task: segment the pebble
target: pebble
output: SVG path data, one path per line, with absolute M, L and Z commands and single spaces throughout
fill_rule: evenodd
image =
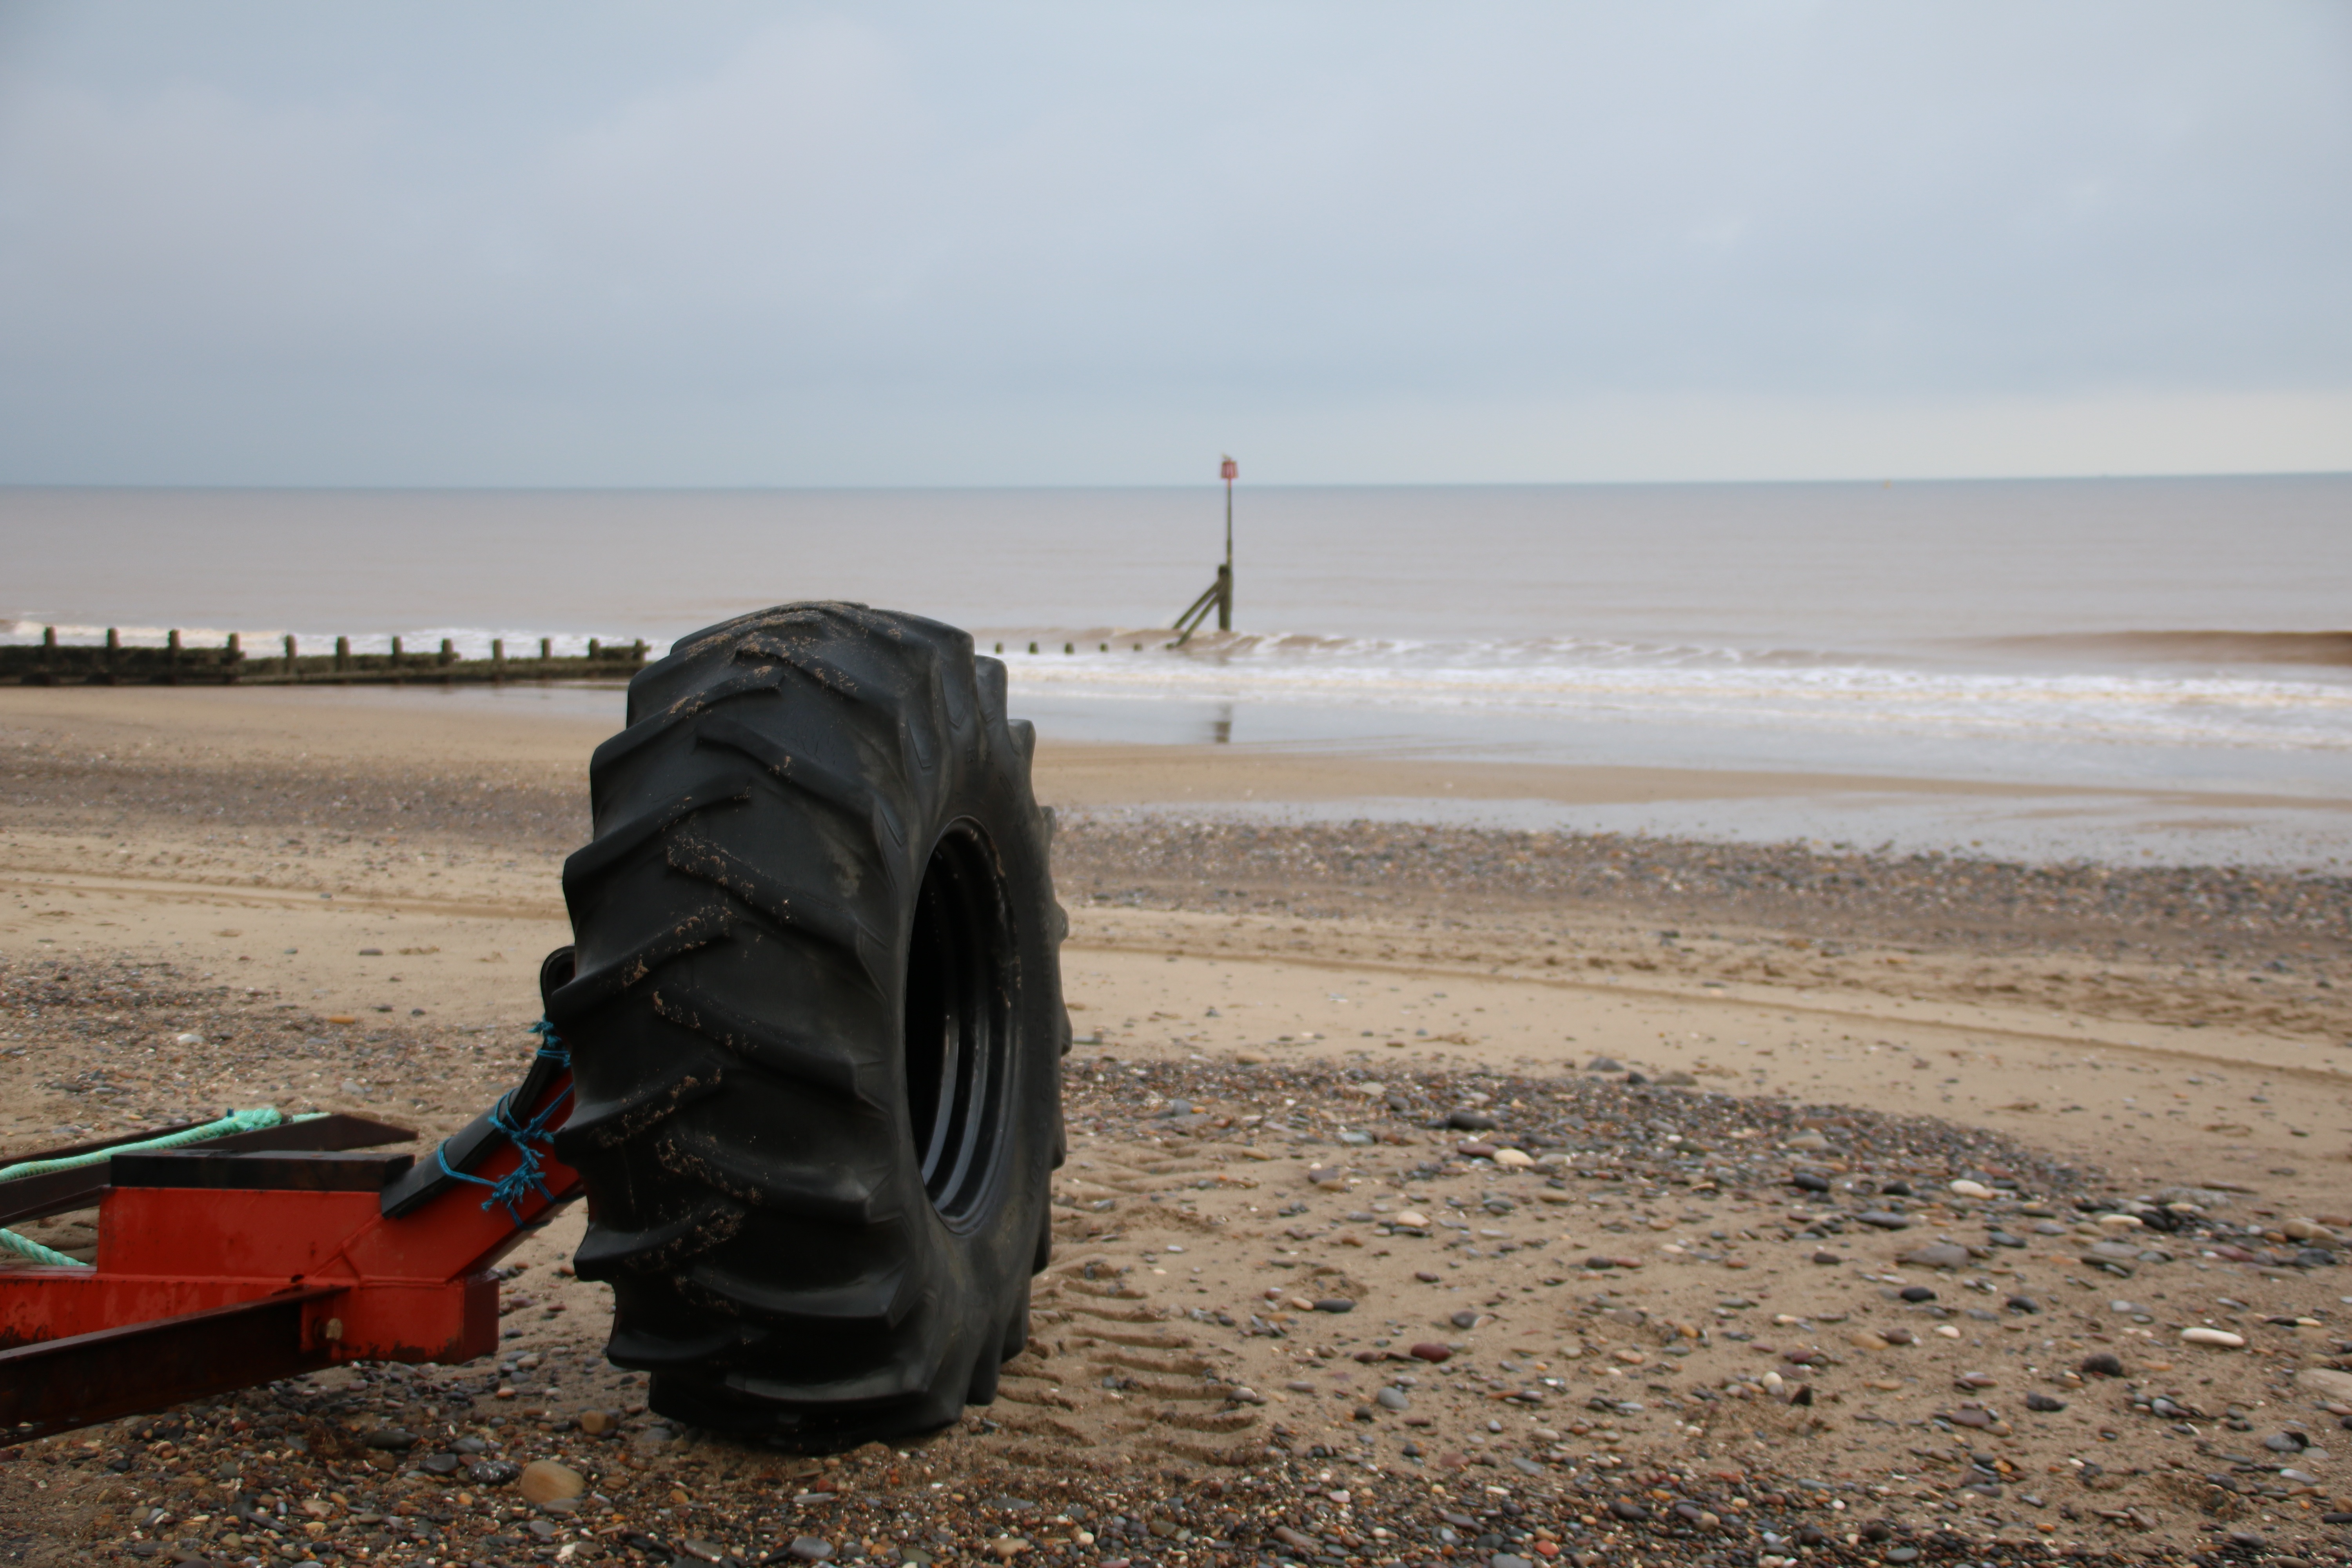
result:
M 2298 1387 L 2330 1400 L 2352 1404 L 2352 1373 L 2323 1368 L 2305 1368 L 2298 1372 L 2295 1381 Z
M 820 1563 L 829 1560 L 834 1554 L 835 1550 L 831 1543 L 820 1538 L 803 1535 L 795 1537 L 785 1549 L 791 1556 L 806 1562 Z
M 1958 1268 L 1967 1267 L 1972 1258 L 1967 1247 L 1957 1244 L 1937 1242 L 1910 1248 L 1898 1255 L 1898 1263 L 1924 1268 Z
M 1534 1165 L 1535 1160 L 1521 1150 L 1511 1147 L 1497 1148 L 1492 1158 L 1496 1166 L 1507 1169 L 1526 1169 Z
M 1948 1183 L 1948 1190 L 1956 1194 L 1970 1198 L 1986 1199 L 1996 1195 L 1993 1189 L 1972 1180 L 1962 1178 Z
M 2200 1326 L 2181 1330 L 2180 1338 L 2186 1343 L 2229 1349 L 2242 1349 L 2246 1342 L 2242 1336 L 2228 1331 Z
M 517 1485 L 518 1491 L 531 1503 L 543 1504 L 581 1497 L 586 1489 L 584 1478 L 576 1470 L 553 1460 L 539 1459 L 522 1468 Z
M 1415 1343 L 1410 1347 L 1409 1354 L 1416 1359 L 1433 1363 L 1441 1363 L 1450 1359 L 1454 1352 L 1450 1347 L 1443 1343 L 1425 1342 Z

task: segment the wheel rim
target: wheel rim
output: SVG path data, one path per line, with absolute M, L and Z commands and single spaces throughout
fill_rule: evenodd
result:
M 952 1226 L 970 1218 L 981 1208 L 1003 1143 L 1014 983 L 1003 894 L 992 853 L 974 823 L 952 824 L 933 850 L 916 903 L 907 970 L 904 1057 L 910 1128 L 925 1188 L 936 1210 Z

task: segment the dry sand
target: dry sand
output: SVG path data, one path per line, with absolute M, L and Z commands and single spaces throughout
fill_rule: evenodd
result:
M 2173 1556 L 2259 1535 L 2271 1552 L 2340 1557 L 2326 1514 L 2352 1493 L 2324 1447 L 2352 1445 L 2296 1375 L 2334 1366 L 2352 1280 L 2294 1262 L 2305 1222 L 2352 1226 L 2351 967 L 2341 881 L 2218 871 L 2133 874 L 1387 825 L 1190 827 L 1124 808 L 1187 800 L 1425 794 L 1424 768 L 1500 793 L 1825 789 L 1836 782 L 1048 746 L 1038 787 L 1066 810 L 1056 872 L 1073 919 L 1065 974 L 1078 1034 L 1055 1278 L 1041 1289 L 1035 1339 L 996 1405 L 929 1445 L 819 1465 L 671 1432 L 642 1411 L 643 1385 L 600 1363 L 604 1290 L 559 1275 L 577 1216 L 526 1242 L 509 1370 L 344 1371 L 220 1405 L 157 1450 L 117 1426 L 34 1447 L 0 1469 L 0 1512 L 23 1559 L 79 1562 L 121 1547 L 242 1553 L 310 1542 L 370 1561 L 692 1560 L 689 1540 L 751 1560 L 802 1533 L 856 1556 L 973 1555 L 1002 1530 L 1073 1562 L 1244 1563 L 1273 1553 L 1370 1563 L 1635 1550 L 1666 1560 L 1792 1555 L 1937 1557 L 1993 1541 Z M 446 1133 L 520 1068 L 538 956 L 566 940 L 557 874 L 585 832 L 584 757 L 611 726 L 549 704 L 435 702 L 414 694 L 42 689 L 0 691 L 0 1136 L 17 1150 L 231 1104 L 362 1110 Z M 426 1477 L 353 1433 L 389 1420 L 415 1428 L 421 1454 L 469 1433 L 519 1458 L 567 1454 L 609 1502 L 534 1519 L 509 1489 Z M 2209 1214 L 2100 1268 L 2088 1209 L 2198 1187 Z M 289 1540 L 234 1512 L 239 1496 L 320 1515 Z M 2238 1352 L 2182 1347 L 2179 1331 L 2211 1320 L 2252 1342 Z M 1945 1268 L 1895 1262 L 1938 1236 L 1973 1251 Z M 1454 1346 L 1445 1363 L 1381 1359 L 1421 1342 Z M 1893 1232 L 1855 1217 L 1894 1201 L 1911 1223 Z M 607 1409 L 623 1435 L 592 1438 L 578 1417 Z M 87 1215 L 35 1233 L 86 1246 Z M 2121 1357 L 2123 1380 L 2078 1373 L 2097 1353 Z M 1915 1344 L 1858 1343 L 1857 1332 L 1908 1328 Z M 2262 1447 L 2292 1426 L 2315 1448 Z

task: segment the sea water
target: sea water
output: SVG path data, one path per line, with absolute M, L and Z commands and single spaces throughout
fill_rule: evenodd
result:
M 0 489 L 0 636 L 157 641 L 176 626 L 192 643 L 239 632 L 257 652 L 290 631 L 312 648 L 346 635 L 361 651 L 453 641 L 461 653 L 643 638 L 657 651 L 694 628 L 780 600 L 835 597 L 916 611 L 966 626 L 1010 666 L 1016 706 L 1062 738 L 1289 745 L 1487 759 L 1937 777 L 2118 790 L 2235 792 L 2284 801 L 2352 798 L 2352 477 L 1864 484 L 1236 489 L 1236 632 L 1174 645 L 1169 623 L 1210 582 L 1225 546 L 1222 489 L 600 492 Z

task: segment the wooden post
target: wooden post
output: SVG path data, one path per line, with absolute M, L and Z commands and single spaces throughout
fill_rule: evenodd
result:
M 103 683 L 111 685 L 116 682 L 115 666 L 121 645 L 118 629 L 110 626 L 106 631 L 105 650 L 103 658 Z
M 539 656 L 541 660 L 544 661 L 551 658 L 551 637 L 542 637 L 540 641 L 540 649 Z
M 1225 558 L 1219 574 L 1218 621 L 1220 632 L 1231 632 L 1234 591 L 1233 493 L 1233 487 L 1238 472 L 1236 461 L 1225 455 L 1221 463 L 1221 476 L 1226 484 Z
M 43 636 L 42 668 L 45 684 L 54 684 L 56 677 L 56 653 L 58 646 L 56 627 L 52 625 L 45 626 Z
M 179 668 L 183 649 L 181 633 L 176 627 L 167 631 L 166 667 L 165 680 L 166 684 L 177 684 L 179 679 Z
M 592 638 L 588 641 L 586 657 L 592 662 L 597 660 L 601 656 L 601 647 L 599 639 Z
M 504 679 L 505 647 L 503 639 L 494 639 L 491 644 L 491 658 L 494 672 L 494 679 Z
M 290 678 L 295 676 L 298 653 L 297 637 L 291 634 L 286 634 L 283 638 L 285 672 Z
M 233 684 L 237 683 L 240 672 L 239 668 L 242 661 L 241 635 L 233 631 L 228 635 L 224 653 L 224 679 L 226 683 Z
M 455 659 L 453 639 L 444 637 L 440 643 L 438 659 L 439 664 L 445 667 L 451 665 Z
M 344 673 L 348 669 L 350 655 L 350 638 L 346 636 L 339 636 L 335 641 L 334 668 L 337 673 Z
M 403 658 L 403 639 L 399 637 L 395 636 L 391 638 L 391 666 L 396 672 L 401 666 Z
M 632 643 L 631 653 L 633 663 L 641 668 L 646 663 L 646 645 L 640 637 Z

